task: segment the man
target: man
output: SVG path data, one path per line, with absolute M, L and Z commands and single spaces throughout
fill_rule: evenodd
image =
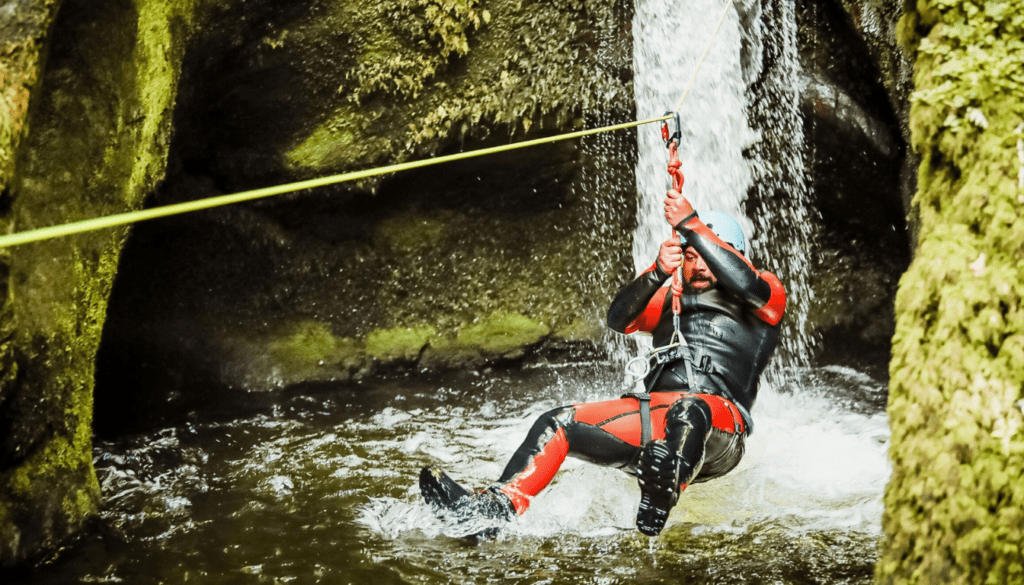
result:
M 722 212 L 709 211 L 698 215 L 678 190 L 670 190 L 665 201 L 665 217 L 683 239 L 663 242 L 656 263 L 619 291 L 608 312 L 608 326 L 621 333 L 652 332 L 655 349 L 673 345 L 677 327 L 683 341 L 664 363 L 654 366 L 644 381 L 649 393 L 612 400 L 563 406 L 540 416 L 494 486 L 473 494 L 440 472 L 425 467 L 420 478 L 421 491 L 440 516 L 454 519 L 469 534 L 488 534 L 488 519 L 508 520 L 525 511 L 533 497 L 549 484 L 567 455 L 624 470 L 638 477 L 642 495 L 637 515 L 637 529 L 650 536 L 659 535 L 681 491 L 691 484 L 722 476 L 738 465 L 753 424 L 750 413 L 756 398 L 759 378 L 776 346 L 786 302 L 784 287 L 772 273 L 757 271 L 745 256 L 744 234 L 734 219 Z M 662 284 L 682 265 L 682 289 L 675 318 L 671 288 Z

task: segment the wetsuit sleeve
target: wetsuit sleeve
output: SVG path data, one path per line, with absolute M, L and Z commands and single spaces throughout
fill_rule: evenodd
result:
M 607 322 L 610 328 L 621 333 L 630 333 L 638 331 L 651 332 L 661 318 L 667 287 L 661 286 L 670 276 L 659 268 L 656 263 L 625 286 L 621 288 L 612 302 L 607 315 Z
M 696 215 L 693 214 L 676 227 L 687 246 L 692 246 L 701 256 L 717 279 L 720 286 L 748 304 L 759 318 L 771 325 L 779 324 L 786 307 L 786 297 L 784 287 L 776 276 L 768 272 L 758 272 L 747 258 L 712 232 Z

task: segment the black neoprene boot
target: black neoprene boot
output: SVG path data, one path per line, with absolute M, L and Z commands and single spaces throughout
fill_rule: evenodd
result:
M 426 467 L 420 473 L 420 488 L 425 501 L 447 526 L 444 532 L 447 536 L 460 537 L 494 538 L 499 530 L 500 526 L 516 517 L 514 506 L 508 497 L 495 488 L 489 488 L 480 492 L 470 492 L 441 471 Z
M 671 451 L 663 439 L 648 443 L 641 453 L 637 475 L 642 494 L 636 521 L 638 530 L 647 536 L 657 536 L 665 526 L 669 512 L 678 500 L 680 490 L 679 479 L 680 459 L 677 454 Z

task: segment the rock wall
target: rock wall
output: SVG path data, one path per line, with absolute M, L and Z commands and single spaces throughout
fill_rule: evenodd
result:
M 139 208 L 164 172 L 182 43 L 193 10 L 187 1 L 173 4 L 146 0 L 93 3 L 71 0 L 62 3 L 46 1 L 7 4 L 0 17 L 0 42 L 5 48 L 0 85 L 5 107 L 0 125 L 0 185 L 3 189 L 0 218 L 6 231 L 29 229 Z M 0 368 L 0 565 L 12 565 L 57 545 L 96 512 L 101 499 L 91 460 L 92 400 L 95 361 L 109 293 L 126 232 L 123 228 L 2 251 L 2 292 Z
M 899 0 L 834 0 L 798 2 L 799 46 L 802 69 L 802 103 L 810 188 L 820 230 L 816 233 L 818 249 L 811 274 L 814 297 L 808 319 L 820 337 L 821 358 L 829 363 L 844 363 L 863 368 L 887 362 L 894 325 L 893 302 L 899 276 L 905 271 L 911 259 L 914 219 L 909 203 L 915 185 L 903 178 L 910 176 L 914 158 L 908 151 L 909 131 L 906 121 L 907 99 L 911 89 L 911 64 L 896 42 L 894 28 L 902 9 Z M 884 366 L 877 369 L 884 377 Z
M 888 410 L 893 431 L 891 451 L 893 474 L 885 495 L 884 541 L 875 579 L 881 583 L 1024 583 L 1024 326 L 1024 218 L 1024 20 L 1018 2 L 919 1 L 909 5 L 900 22 L 901 41 L 915 58 L 914 91 L 910 101 L 910 126 L 913 149 L 921 156 L 915 205 L 921 221 L 916 257 L 899 284 Z
M 450 368 L 480 368 L 497 363 L 594 351 L 605 334 L 602 315 L 614 290 L 627 275 L 635 206 L 633 130 L 564 142 L 196 214 L 137 226 L 128 244 L 115 287 L 98 365 L 97 430 L 123 432 L 125 419 L 149 425 L 144 413 L 177 418 L 208 409 L 215 396 L 236 404 L 259 404 L 252 396 L 301 385 L 357 383 L 373 373 Z M 186 57 L 167 180 L 151 201 L 157 205 L 456 151 L 466 151 L 632 119 L 630 2 L 393 0 L 386 2 L 312 2 L 301 6 L 258 0 L 213 7 Z

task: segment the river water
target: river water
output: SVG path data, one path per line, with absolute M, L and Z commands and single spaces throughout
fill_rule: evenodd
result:
M 368 386 L 328 387 L 283 395 L 257 406 L 239 407 L 242 416 L 202 415 L 192 422 L 95 444 L 95 463 L 106 503 L 98 526 L 54 562 L 36 568 L 25 583 L 594 583 L 869 583 L 880 526 L 883 488 L 889 474 L 883 385 L 856 371 L 837 367 L 789 372 L 789 386 L 764 389 L 754 412 L 757 427 L 741 465 L 724 479 L 687 488 L 661 537 L 652 540 L 637 533 L 633 523 L 639 492 L 634 479 L 622 473 L 570 460 L 530 510 L 495 540 L 480 543 L 448 538 L 418 494 L 417 474 L 422 465 L 438 465 L 468 486 L 483 487 L 496 478 L 536 416 L 557 404 L 617 396 L 622 379 L 609 363 L 541 366 L 434 378 L 397 379 Z

